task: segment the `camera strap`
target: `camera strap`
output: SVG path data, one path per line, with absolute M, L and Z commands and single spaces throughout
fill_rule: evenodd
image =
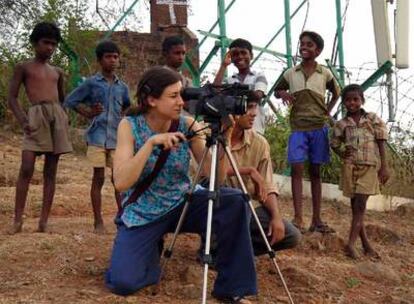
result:
M 138 197 L 147 190 L 159 173 L 163 167 L 170 153 L 171 149 L 165 150 L 165 149 L 161 151 L 158 157 L 154 167 L 152 171 L 149 175 L 136 185 L 134 190 L 131 194 L 128 199 L 119 211 L 117 217 L 120 217 L 122 214 L 124 209 L 129 205 L 137 201 Z M 173 120 L 168 131 L 169 133 L 178 131 L 179 120 Z

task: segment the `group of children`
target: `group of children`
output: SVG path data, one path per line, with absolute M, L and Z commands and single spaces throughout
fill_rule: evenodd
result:
M 352 209 L 352 225 L 348 243 L 345 249 L 347 255 L 356 259 L 355 241 L 359 235 L 366 254 L 378 256 L 369 243 L 364 226 L 364 213 L 368 197 L 379 193 L 379 184 L 386 182 L 389 177 L 385 155 L 386 127 L 383 121 L 373 113 L 366 113 L 362 107 L 364 102 L 363 89 L 358 85 L 352 84 L 343 89 L 341 95 L 347 114 L 329 130 L 328 123 L 331 119 L 330 114 L 340 95 L 340 89 L 332 73 L 315 61 L 325 47 L 322 37 L 316 33 L 305 31 L 300 36 L 300 47 L 301 63 L 285 71 L 275 90 L 275 96 L 290 108 L 290 120 L 291 132 L 288 145 L 288 160 L 292 170 L 292 192 L 294 211 L 293 225 L 302 232 L 333 233 L 334 229 L 321 220 L 321 189 L 320 166 L 330 161 L 330 147 L 343 159 L 341 187 L 345 196 L 350 197 Z M 101 210 L 101 192 L 105 177 L 105 167 L 111 167 L 113 154 L 115 150 L 118 125 L 125 111 L 131 104 L 126 84 L 115 75 L 119 62 L 120 50 L 116 44 L 110 41 L 100 42 L 96 48 L 96 56 L 101 71 L 86 80 L 65 98 L 62 70 L 48 63 L 61 39 L 60 31 L 53 23 L 43 22 L 36 25 L 30 37 L 35 55 L 33 59 L 16 65 L 10 85 L 8 103 L 24 132 L 22 159 L 16 190 L 15 215 L 12 233 L 22 231 L 22 220 L 29 184 L 33 174 L 36 155 L 45 154 L 43 202 L 38 231 L 45 232 L 54 194 L 56 174 L 59 156 L 72 151 L 68 133 L 68 118 L 64 106 L 91 120 L 86 132 L 87 156 L 93 167 L 93 175 L 90 193 L 94 216 L 95 233 L 105 233 Z M 258 113 L 252 116 L 256 132 L 264 134 L 265 106 L 261 102 L 267 91 L 267 81 L 263 73 L 254 71 L 249 67 L 253 57 L 252 46 L 246 39 L 236 39 L 231 44 L 228 52 L 214 80 L 215 85 L 223 82 L 248 84 L 253 92 L 252 96 L 258 103 Z M 187 51 L 184 42 L 180 37 L 169 37 L 164 41 L 162 49 L 167 67 L 179 72 Z M 311 182 L 313 214 L 310 227 L 305 230 L 302 207 L 302 178 L 306 160 L 309 162 L 309 174 Z M 31 105 L 27 113 L 20 107 L 17 98 L 22 84 Z M 232 62 L 239 72 L 224 80 L 225 71 Z M 183 87 L 190 86 L 190 80 L 182 75 Z M 326 104 L 325 95 L 327 90 L 331 92 L 331 100 Z M 115 191 L 116 203 L 121 207 L 120 194 Z

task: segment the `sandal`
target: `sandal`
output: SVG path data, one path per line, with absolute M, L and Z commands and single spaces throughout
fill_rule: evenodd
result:
M 235 296 L 231 297 L 215 297 L 220 303 L 233 304 L 252 304 L 252 302 L 248 300 L 243 296 Z
M 311 225 L 309 229 L 309 232 L 318 232 L 324 234 L 334 233 L 336 232 L 333 228 L 329 227 L 327 223 L 323 223 L 323 222 L 317 225 Z

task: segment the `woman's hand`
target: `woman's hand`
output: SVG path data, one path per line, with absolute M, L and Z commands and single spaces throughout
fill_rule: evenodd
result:
M 150 143 L 153 147 L 156 146 L 162 145 L 164 149 L 170 149 L 174 147 L 177 147 L 179 143 L 187 140 L 184 134 L 180 132 L 174 132 L 172 133 L 165 133 L 159 134 L 152 136 L 149 140 Z

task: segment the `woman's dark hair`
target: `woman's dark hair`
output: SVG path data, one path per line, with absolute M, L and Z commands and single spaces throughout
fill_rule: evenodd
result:
M 29 37 L 30 42 L 33 44 L 37 43 L 37 42 L 43 38 L 47 38 L 57 40 L 55 41 L 60 42 L 62 39 L 60 29 L 54 23 L 50 22 L 41 22 L 37 24 L 36 24 L 32 32 Z
M 363 89 L 360 85 L 356 84 L 350 84 L 346 86 L 342 89 L 341 96 L 342 102 L 344 102 L 347 94 L 350 92 L 357 92 L 360 96 L 363 102 L 364 101 L 365 101 L 363 90 Z
M 99 42 L 95 49 L 95 53 L 98 60 L 102 59 L 105 53 L 116 53 L 120 54 L 120 50 L 117 44 L 110 40 L 106 40 Z
M 174 71 L 169 68 L 161 66 L 157 66 L 151 68 L 144 73 L 141 78 L 138 84 L 137 89 L 136 98 L 137 96 L 137 107 L 133 107 L 128 110 L 127 115 L 132 116 L 145 113 L 150 109 L 147 99 L 150 96 L 155 98 L 159 98 L 162 94 L 165 88 L 182 80 L 181 75 Z
M 238 38 L 231 42 L 230 46 L 229 44 L 229 49 L 236 47 L 239 48 L 247 49 L 252 57 L 253 57 L 252 48 L 252 44 L 247 40 L 240 38 Z
M 324 41 L 322 37 L 317 33 L 312 31 L 303 31 L 300 35 L 299 40 L 300 40 L 305 36 L 309 37 L 316 45 L 319 50 L 322 51 L 324 47 Z

